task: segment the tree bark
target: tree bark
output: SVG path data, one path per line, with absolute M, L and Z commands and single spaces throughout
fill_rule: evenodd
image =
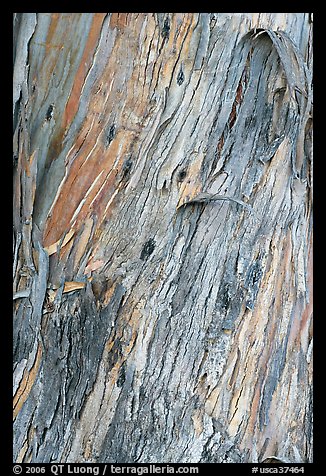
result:
M 14 15 L 14 456 L 16 462 L 257 462 L 273 456 L 291 462 L 312 462 L 312 78 L 312 17 L 307 13 L 110 13 L 26 13 Z

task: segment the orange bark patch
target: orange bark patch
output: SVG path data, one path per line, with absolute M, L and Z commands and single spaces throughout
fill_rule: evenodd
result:
M 58 13 L 52 13 L 51 16 L 51 20 L 50 24 L 46 41 L 45 45 L 47 53 L 48 53 L 48 49 L 52 47 L 52 46 L 51 42 L 54 36 L 55 31 L 58 25 L 59 18 L 60 18 Z
M 87 274 L 100 268 L 104 265 L 104 262 L 101 260 L 97 260 L 95 261 L 89 261 L 85 269 L 85 274 Z
M 106 14 L 104 13 L 95 13 L 93 19 L 91 27 L 88 36 L 83 55 L 81 59 L 79 67 L 75 77 L 75 81 L 68 101 L 63 116 L 63 128 L 65 131 L 72 121 L 78 109 L 82 89 L 88 72 L 91 65 L 94 52 L 98 42 L 103 22 Z
M 75 269 L 78 265 L 85 251 L 91 235 L 93 224 L 93 220 L 94 219 L 90 218 L 86 220 L 85 225 L 82 232 L 78 242 L 76 246 L 76 252 L 74 260 L 74 267 Z
M 64 283 L 64 286 L 63 293 L 73 292 L 72 291 L 83 289 L 85 287 L 85 283 L 83 282 L 69 281 L 68 283 L 68 281 Z
M 127 21 L 128 13 L 112 13 L 112 15 L 110 21 L 110 26 L 113 30 L 113 28 L 124 29 L 127 25 Z
M 50 256 L 55 253 L 56 253 L 59 247 L 61 239 L 54 243 L 44 248 L 47 252 L 49 256 Z M 75 231 L 71 229 L 66 235 L 62 242 L 61 247 L 62 248 L 69 242 L 74 235 L 75 233 Z
M 23 378 L 19 387 L 14 397 L 13 404 L 14 408 L 13 413 L 13 418 L 15 419 L 28 397 L 37 375 L 38 370 L 40 365 L 42 354 L 42 349 L 40 344 L 39 344 L 35 362 L 32 368 L 29 372 L 25 370 Z
M 229 127 L 231 130 L 236 120 L 237 114 L 237 109 L 242 99 L 242 86 L 241 82 L 240 82 L 237 89 L 235 100 L 233 104 L 232 109 L 229 120 Z
M 307 284 L 309 291 L 309 302 L 305 308 L 302 316 L 301 325 L 301 330 L 307 323 L 308 319 L 312 316 L 313 308 L 313 243 L 312 239 L 311 239 L 309 247 L 308 257 L 307 276 Z
M 261 380 L 260 378 L 257 382 L 254 394 L 251 403 L 249 420 L 247 425 L 247 429 L 246 429 L 248 434 L 253 434 L 257 424 L 259 414 L 260 402 L 262 388 L 261 387 Z
M 58 242 L 66 231 L 72 227 L 77 231 L 82 224 L 90 215 L 91 211 L 95 212 L 101 222 L 102 217 L 107 211 L 107 205 L 111 206 L 114 197 L 119 189 L 116 183 L 118 174 L 122 165 L 122 160 L 113 166 L 119 156 L 124 156 L 129 149 L 133 137 L 133 133 L 128 131 L 118 131 L 115 139 L 110 145 L 109 150 L 103 150 L 103 146 L 99 144 L 94 145 L 90 144 L 84 152 L 78 157 L 73 162 L 59 193 L 52 211 L 52 215 L 47 219 L 44 235 L 44 241 L 45 247 L 49 247 L 54 242 Z M 97 137 L 101 132 L 98 125 L 93 134 Z M 67 199 L 70 207 L 67 210 Z
M 202 185 L 200 177 L 200 172 L 204 155 L 202 154 L 196 154 L 198 155 L 194 161 L 189 168 L 188 174 L 189 180 L 183 183 L 180 192 L 180 197 L 178 202 L 177 209 L 181 207 L 185 203 L 190 200 L 194 198 L 198 193 L 202 191 Z

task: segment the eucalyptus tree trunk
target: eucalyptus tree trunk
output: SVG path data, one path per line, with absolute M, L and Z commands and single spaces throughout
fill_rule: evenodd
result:
M 312 462 L 312 184 L 311 180 L 312 90 L 312 16 L 307 13 L 26 13 L 14 15 L 14 302 L 14 457 L 16 462 L 257 462 L 275 456 L 283 461 Z

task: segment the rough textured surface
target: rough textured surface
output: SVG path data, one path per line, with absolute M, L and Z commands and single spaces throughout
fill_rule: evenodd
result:
M 71 14 L 15 14 L 14 21 L 14 338 L 14 455 L 16 462 L 255 462 L 274 457 L 293 462 L 312 462 L 312 179 L 311 175 L 312 95 L 312 25 L 308 13 L 228 13 Z

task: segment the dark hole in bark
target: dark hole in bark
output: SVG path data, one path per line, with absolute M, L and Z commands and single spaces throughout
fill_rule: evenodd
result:
M 120 370 L 119 375 L 119 376 L 117 380 L 117 385 L 118 387 L 122 387 L 126 379 L 125 371 L 125 367 L 123 364 Z
M 122 346 L 119 339 L 116 339 L 109 355 L 108 360 L 108 369 L 111 370 L 115 365 L 122 354 Z
M 187 169 L 183 169 L 179 172 L 178 177 L 178 181 L 181 182 L 184 180 L 187 174 Z
M 177 84 L 180 86 L 184 81 L 185 77 L 183 72 L 182 70 L 182 68 L 178 74 L 177 79 Z
M 129 177 L 132 166 L 133 164 L 133 160 L 132 162 L 131 157 L 128 157 L 124 162 L 122 168 L 123 178 L 125 179 Z
M 105 147 L 108 147 L 109 145 L 113 140 L 116 134 L 116 129 L 115 124 L 112 124 L 109 128 L 109 129 L 107 133 L 105 143 Z
M 52 104 L 51 103 L 47 110 L 46 115 L 46 120 L 49 121 L 50 121 L 50 120 L 53 116 L 54 105 Z
M 164 23 L 162 30 L 162 32 L 161 33 L 163 38 L 168 38 L 170 30 L 169 18 L 165 18 Z
M 144 244 L 144 246 L 141 253 L 140 259 L 144 260 L 148 258 L 153 252 L 155 248 L 155 240 L 151 238 Z
M 226 283 L 223 287 L 221 291 L 220 297 L 221 301 L 221 307 L 225 310 L 227 310 L 229 306 L 231 298 L 229 292 L 229 285 Z

